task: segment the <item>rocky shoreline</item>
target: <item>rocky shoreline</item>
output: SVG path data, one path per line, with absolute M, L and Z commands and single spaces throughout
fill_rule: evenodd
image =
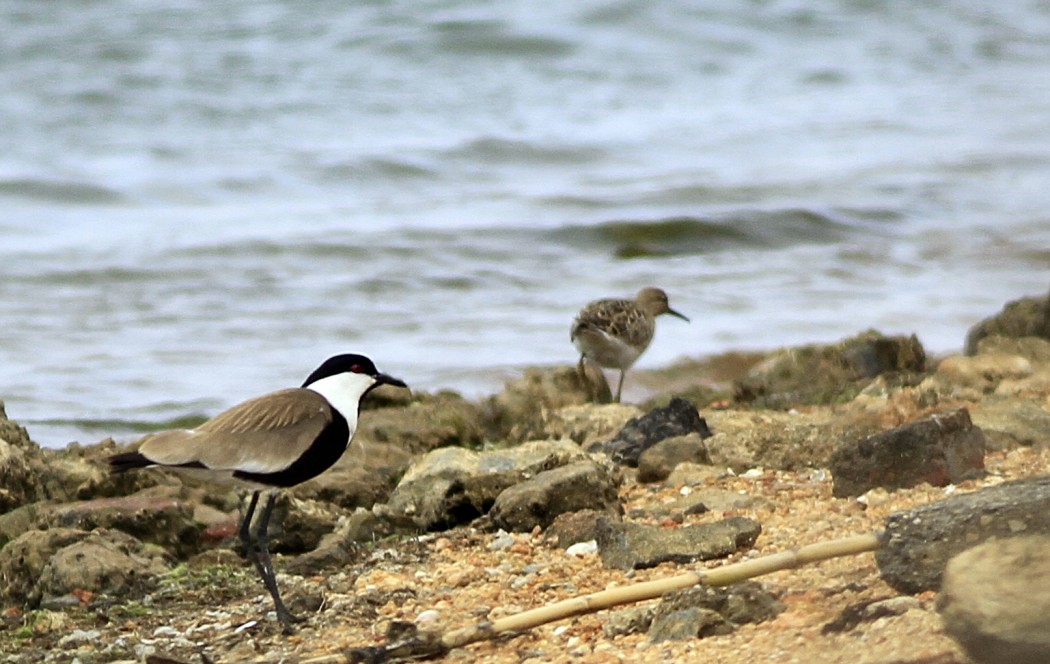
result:
M 366 403 L 354 447 L 332 470 L 282 496 L 271 527 L 277 572 L 293 610 L 311 615 L 297 635 L 287 638 L 267 611 L 269 598 L 233 545 L 241 498 L 155 471 L 111 477 L 103 460 L 119 448 L 111 441 L 59 450 L 42 449 L 0 409 L 0 662 L 134 661 L 215 662 L 340 662 L 355 648 L 382 646 L 391 628 L 438 632 L 492 620 L 580 594 L 754 558 L 826 539 L 887 530 L 880 552 L 803 567 L 724 589 L 692 588 L 655 601 L 572 618 L 523 633 L 452 650 L 446 658 L 491 661 L 637 661 L 965 662 L 1012 648 L 1013 661 L 1046 661 L 1045 623 L 1026 624 L 1015 601 L 991 634 L 974 619 L 977 603 L 1002 599 L 966 580 L 990 559 L 1011 566 L 1015 580 L 1050 571 L 1018 568 L 1029 556 L 995 550 L 996 543 L 1050 535 L 1050 515 L 1041 483 L 1050 462 L 1050 307 L 1045 296 L 1016 301 L 969 331 L 964 354 L 929 359 L 918 339 L 865 332 L 839 343 L 685 361 L 664 370 L 637 374 L 655 396 L 642 405 L 591 403 L 572 366 L 531 368 L 492 397 L 472 402 L 450 392 L 408 395 L 380 390 Z M 950 516 L 942 530 L 908 530 L 909 519 L 935 524 L 930 505 Z M 1027 594 L 1032 610 L 1048 615 L 1037 592 Z M 987 540 L 981 555 L 960 555 Z

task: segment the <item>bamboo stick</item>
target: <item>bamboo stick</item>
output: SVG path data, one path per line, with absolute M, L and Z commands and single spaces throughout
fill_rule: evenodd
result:
M 726 586 L 773 572 L 796 568 L 814 562 L 873 551 L 878 548 L 882 538 L 881 532 L 855 536 L 807 545 L 791 550 L 708 570 L 695 571 L 661 579 L 615 588 L 565 600 L 543 607 L 529 610 L 490 622 L 484 622 L 440 634 L 417 634 L 407 639 L 380 647 L 358 649 L 344 655 L 330 655 L 303 660 L 301 664 L 339 664 L 356 661 L 376 662 L 441 656 L 453 649 L 513 632 L 520 632 L 548 623 L 617 606 L 658 598 L 669 592 L 702 584 L 714 587 Z

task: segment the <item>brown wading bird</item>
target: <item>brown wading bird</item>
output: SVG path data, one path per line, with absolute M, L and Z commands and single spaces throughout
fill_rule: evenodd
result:
M 646 349 L 652 340 L 655 330 L 655 318 L 662 314 L 669 314 L 690 322 L 687 317 L 669 307 L 668 298 L 665 292 L 659 288 L 647 287 L 638 292 L 634 299 L 604 299 L 591 302 L 578 313 L 572 325 L 570 338 L 581 355 L 577 368 L 582 381 L 587 381 L 584 361 L 589 360 L 603 368 L 620 368 L 620 376 L 614 402 L 620 402 L 625 373 Z
M 372 361 L 363 355 L 345 354 L 329 358 L 306 379 L 302 387 L 275 391 L 239 404 L 192 429 L 177 429 L 152 434 L 142 439 L 136 451 L 110 456 L 109 461 L 112 472 L 152 467 L 168 468 L 212 481 L 227 482 L 250 486 L 253 492 L 239 529 L 239 535 L 245 549 L 273 600 L 277 617 L 286 633 L 295 632 L 292 624 L 304 620 L 289 611 L 280 596 L 268 547 L 268 525 L 278 489 L 296 485 L 315 477 L 333 465 L 348 447 L 356 429 L 360 402 L 369 391 L 382 384 L 407 387 L 403 381 L 378 372 Z M 251 525 L 261 491 L 271 490 L 253 531 Z

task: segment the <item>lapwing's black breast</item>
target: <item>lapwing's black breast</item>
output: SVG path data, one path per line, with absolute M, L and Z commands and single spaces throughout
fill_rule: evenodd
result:
M 235 471 L 233 477 L 277 487 L 290 487 L 314 478 L 336 463 L 348 447 L 350 433 L 346 419 L 336 410 L 332 409 L 333 420 L 320 434 L 301 456 L 284 470 L 273 473 L 258 473 Z

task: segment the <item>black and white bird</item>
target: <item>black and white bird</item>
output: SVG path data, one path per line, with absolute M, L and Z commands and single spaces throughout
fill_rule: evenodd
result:
M 580 353 L 578 372 L 582 380 L 587 382 L 584 364 L 586 359 L 604 368 L 616 368 L 621 371 L 614 401 L 620 402 L 625 373 L 648 347 L 655 333 L 655 318 L 668 313 L 689 322 L 688 318 L 670 307 L 667 294 L 659 288 L 648 287 L 640 290 L 634 299 L 602 299 L 591 302 L 579 311 L 571 326 L 570 339 Z
M 285 632 L 293 632 L 292 623 L 303 620 L 289 612 L 279 593 L 268 548 L 268 524 L 278 489 L 294 486 L 315 477 L 332 466 L 349 446 L 357 426 L 360 402 L 369 391 L 381 385 L 407 387 L 403 381 L 379 372 L 369 357 L 353 354 L 342 354 L 329 358 L 308 376 L 300 388 L 283 389 L 248 400 L 223 412 L 193 429 L 178 429 L 154 433 L 143 438 L 135 451 L 114 455 L 108 459 L 113 473 L 152 467 L 169 468 L 214 481 L 248 485 L 253 492 L 239 529 L 240 539 L 273 600 L 278 618 Z M 271 490 L 253 529 L 252 522 L 261 491 Z

